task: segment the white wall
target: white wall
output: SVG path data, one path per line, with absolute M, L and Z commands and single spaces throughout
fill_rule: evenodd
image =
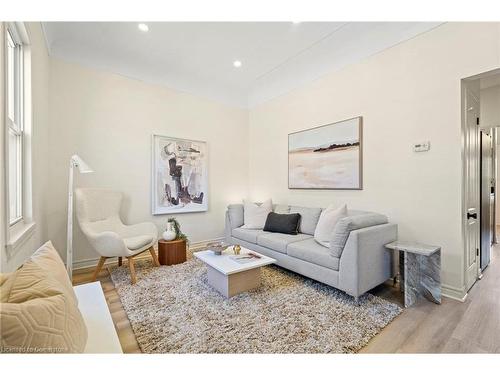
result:
M 154 221 L 162 230 L 169 216 L 151 216 L 151 138 L 154 134 L 208 141 L 209 154 L 209 212 L 177 215 L 183 230 L 193 243 L 223 236 L 225 210 L 228 203 L 239 201 L 247 195 L 248 177 L 248 115 L 247 111 L 226 106 L 190 95 L 116 75 L 83 67 L 53 59 L 51 65 L 50 104 L 50 153 L 49 236 L 65 258 L 66 217 L 68 166 L 70 156 L 75 153 L 81 156 L 95 170 L 94 174 L 76 175 L 75 186 L 98 187 L 116 189 L 125 193 L 126 200 L 123 209 L 123 219 L 130 223 L 148 220 Z M 97 257 L 76 225 L 74 245 L 75 266 L 82 266 Z
M 36 224 L 35 234 L 9 258 L 5 250 L 5 238 L 4 227 L 5 213 L 4 199 L 0 199 L 0 226 L 1 230 L 0 241 L 1 272 L 11 272 L 24 262 L 48 237 L 46 216 L 47 210 L 47 201 L 46 197 L 48 185 L 48 131 L 49 126 L 48 119 L 49 59 L 40 23 L 26 23 L 31 44 L 32 92 L 32 119 L 33 135 L 32 142 L 33 210 L 33 217 Z M 4 31 L 4 24 L 0 22 L 0 92 L 4 93 L 4 59 L 3 55 Z M 1 170 L 4 171 L 4 133 L 2 124 L 0 139 Z M 5 197 L 4 184 L 4 174 L 0 172 L 0 196 Z M 4 99 L 3 94 L 0 103 L 0 119 L 4 120 Z
M 442 245 L 442 279 L 447 294 L 459 297 L 464 295 L 464 253 L 461 237 L 461 138 L 460 79 L 500 67 L 500 23 L 451 23 L 442 26 L 340 71 L 332 73 L 306 86 L 251 110 L 249 119 L 250 131 L 250 195 L 255 199 L 271 198 L 276 202 L 315 206 L 346 202 L 352 208 L 371 210 L 387 214 L 392 222 L 398 223 L 400 238 Z M 364 189 L 360 191 L 336 191 L 288 190 L 287 185 L 287 134 L 296 131 L 353 117 L 363 115 L 364 127 Z M 417 153 L 412 152 L 412 143 L 426 140 L 431 142 L 431 152 Z

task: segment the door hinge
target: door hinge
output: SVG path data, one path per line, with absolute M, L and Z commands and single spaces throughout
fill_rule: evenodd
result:
M 479 248 L 476 248 L 476 256 L 479 256 Z
M 477 117 L 476 120 L 476 124 L 479 125 L 479 117 Z

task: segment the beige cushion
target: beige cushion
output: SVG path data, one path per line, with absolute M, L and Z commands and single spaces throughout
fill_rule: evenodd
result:
M 64 264 L 57 251 L 54 247 L 50 240 L 43 245 L 31 256 L 30 261 L 37 264 L 43 269 L 47 270 L 61 285 L 63 287 L 66 294 L 73 299 L 77 305 L 78 301 L 73 289 L 72 284 L 69 278 Z
M 7 273 L 5 274 L 0 274 L 0 302 L 7 302 L 9 297 L 13 282 L 15 278 L 12 277 L 14 273 Z
M 124 242 L 126 247 L 131 250 L 135 250 L 145 246 L 152 242 L 153 241 L 153 237 L 149 235 L 140 235 L 138 236 L 131 237 L 125 238 L 123 240 Z
M 77 305 L 74 292 L 68 294 L 68 285 L 60 281 L 62 275 L 58 270 L 46 269 L 41 265 L 53 265 L 58 263 L 53 257 L 53 247 L 47 247 L 27 262 L 17 271 L 0 277 L 1 300 L 0 309 L 1 352 L 66 352 L 70 353 L 83 352 L 87 339 L 87 330 L 83 319 Z M 69 280 L 66 274 L 65 278 Z

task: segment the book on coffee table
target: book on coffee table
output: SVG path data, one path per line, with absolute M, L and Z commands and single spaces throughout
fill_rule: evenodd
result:
M 240 264 L 244 264 L 256 261 L 257 260 L 261 259 L 261 256 L 254 253 L 249 252 L 249 253 L 238 255 L 229 256 L 231 257 L 229 258 Z

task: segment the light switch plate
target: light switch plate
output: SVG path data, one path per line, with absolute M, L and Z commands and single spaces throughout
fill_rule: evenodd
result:
M 430 149 L 430 141 L 428 141 L 419 143 L 413 145 L 413 148 L 414 152 L 422 152 L 429 151 Z

